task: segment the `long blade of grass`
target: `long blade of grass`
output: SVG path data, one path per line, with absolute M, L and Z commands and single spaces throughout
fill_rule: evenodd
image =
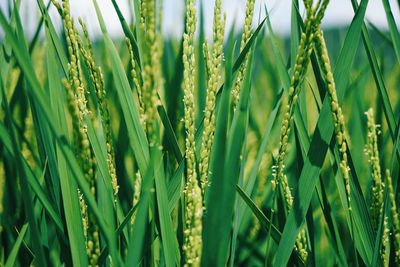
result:
M 181 150 L 180 150 L 176 135 L 173 129 L 172 125 L 170 121 L 163 105 L 159 105 L 157 108 L 158 112 L 159 115 L 165 130 L 165 134 L 167 138 L 169 144 L 178 162 L 182 161 L 183 157 Z
M 131 237 L 130 245 L 128 248 L 128 253 L 125 262 L 125 266 L 138 266 L 140 263 L 144 255 L 145 249 L 147 249 L 145 242 L 149 220 L 149 211 L 150 201 L 152 186 L 154 182 L 154 176 L 152 170 L 153 170 L 151 161 L 148 171 L 142 179 L 143 183 L 141 188 L 140 199 L 135 217 L 135 221 L 131 231 Z
M 388 23 L 391 37 L 392 39 L 393 45 L 397 59 L 397 60 L 400 65 L 400 36 L 391 8 L 388 0 L 382 0 Z
M 10 267 L 15 266 L 19 250 L 28 228 L 28 223 L 25 223 L 19 232 L 17 240 L 16 240 L 14 245 L 12 248 L 10 253 L 4 266 L 6 267 Z
M 45 25 L 47 30 L 50 37 L 51 38 L 46 38 L 48 42 L 53 44 L 54 48 L 55 48 L 56 54 L 59 60 L 65 75 L 66 77 L 68 74 L 68 61 L 66 56 L 64 52 L 62 52 L 63 50 L 61 42 L 57 35 L 56 30 L 48 12 L 46 8 L 45 7 L 43 0 L 37 0 L 37 3 L 39 7 L 41 13 L 44 18 Z
M 157 161 L 160 166 L 155 171 L 155 180 L 156 196 L 159 216 L 161 232 L 161 237 L 166 266 L 180 266 L 180 255 L 179 251 L 178 244 L 175 233 L 172 226 L 172 222 L 168 205 L 169 204 L 168 199 L 167 189 L 165 181 L 165 177 L 162 172 L 160 168 L 162 168 L 162 159 L 158 148 L 153 148 L 154 155 L 151 160 L 154 160 L 154 165 Z
M 135 59 L 139 67 L 141 67 L 141 63 L 140 59 L 139 48 L 137 44 L 136 40 L 131 30 L 118 5 L 115 0 L 111 0 L 112 3 L 117 14 L 118 18 L 120 22 L 125 35 L 129 40 L 132 46 L 133 52 L 132 50 Z

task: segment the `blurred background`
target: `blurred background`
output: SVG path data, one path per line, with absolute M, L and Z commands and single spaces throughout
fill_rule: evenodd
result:
M 281 35 L 285 35 L 289 33 L 290 29 L 290 12 L 291 0 L 256 0 L 254 22 L 265 16 L 264 5 L 269 9 L 274 30 Z M 182 35 L 183 29 L 184 0 L 165 0 L 163 8 L 163 30 L 166 35 L 172 37 L 178 37 Z M 329 5 L 323 23 L 324 28 L 329 28 L 348 25 L 354 15 L 350 0 L 332 0 Z M 70 0 L 72 14 L 76 17 L 82 17 L 86 22 L 91 33 L 95 35 L 99 34 L 99 28 L 92 1 L 88 0 Z M 239 30 L 244 17 L 246 0 L 224 0 L 223 4 L 227 17 L 227 24 L 228 28 L 233 25 Z M 102 12 L 107 24 L 108 29 L 114 38 L 122 35 L 123 33 L 115 11 L 110 0 L 98 0 Z M 32 32 L 35 26 L 39 16 L 39 11 L 37 7 L 36 0 L 21 0 L 21 12 L 26 32 Z M 370 0 L 368 6 L 366 17 L 367 21 L 372 23 L 379 28 L 383 30 L 387 28 L 387 24 L 384 9 L 380 0 Z M 211 34 L 214 0 L 203 0 L 197 1 L 197 5 L 203 4 L 205 11 L 205 20 L 207 37 Z M 129 20 L 131 19 L 132 9 L 131 4 L 132 0 L 116 0 L 125 16 Z M 389 0 L 397 25 L 400 25 L 399 0 Z M 10 0 L 0 0 L 0 8 L 4 13 L 8 13 Z M 56 13 L 54 8 L 51 8 L 51 13 L 55 22 L 61 27 L 60 20 Z M 304 12 L 301 5 L 300 9 L 302 13 Z

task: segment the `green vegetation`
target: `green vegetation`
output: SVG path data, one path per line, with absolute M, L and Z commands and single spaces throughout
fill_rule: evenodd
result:
M 241 32 L 227 26 L 221 0 L 215 0 L 211 41 L 205 38 L 204 13 L 195 0 L 186 0 L 184 35 L 177 41 L 162 34 L 162 0 L 129 1 L 134 12 L 132 21 L 125 20 L 115 0 L 111 0 L 125 36 L 119 40 L 111 39 L 96 0 L 92 0 L 101 32 L 99 39 L 89 35 L 85 22 L 71 13 L 68 0 L 36 1 L 41 15 L 33 39 L 28 37 L 21 22 L 20 1 L 9 1 L 10 11 L 0 10 L 0 26 L 4 36 L 0 43 L 0 266 L 324 266 L 400 266 L 400 193 L 398 188 L 400 155 L 400 35 L 393 17 L 400 7 L 383 0 L 389 32 L 382 31 L 364 19 L 369 0 L 353 1 L 354 17 L 349 27 L 322 31 L 320 26 L 330 5 L 328 0 L 292 0 L 290 38 L 276 37 L 267 6 L 262 6 L 267 16 L 253 26 L 255 1 L 248 0 Z M 62 21 L 63 32 L 57 33 L 48 9 L 56 9 Z

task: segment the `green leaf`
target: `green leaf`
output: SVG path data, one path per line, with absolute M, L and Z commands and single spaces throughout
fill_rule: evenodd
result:
M 390 5 L 388 0 L 382 0 L 385 11 L 388 23 L 391 36 L 393 43 L 393 45 L 397 59 L 397 60 L 400 65 L 400 35 L 395 21 L 393 15 Z
M 139 48 L 136 41 L 134 36 L 129 27 L 118 5 L 115 0 L 111 0 L 112 3 L 119 19 L 123 30 L 125 35 L 129 40 L 132 46 L 133 52 L 132 50 L 135 59 L 139 67 L 141 67 L 141 63 L 140 59 Z
M 138 204 L 137 211 L 135 216 L 135 220 L 131 231 L 130 241 L 130 245 L 128 248 L 128 252 L 125 263 L 126 266 L 138 266 L 142 260 L 143 254 L 147 248 L 145 246 L 145 242 L 147 231 L 149 219 L 149 210 L 152 187 L 154 183 L 154 176 L 152 170 L 154 169 L 151 162 L 148 171 L 142 179 L 142 183 L 140 195 L 140 200 Z
M 62 45 L 60 40 L 58 37 L 54 26 L 47 10 L 45 7 L 43 0 L 37 0 L 38 5 L 45 22 L 47 34 L 49 34 L 50 38 L 46 37 L 49 44 L 52 43 L 56 52 L 56 54 L 62 67 L 65 76 L 68 76 L 68 60 L 65 53 L 63 51 Z
M 168 198 L 166 185 L 165 181 L 165 177 L 162 170 L 162 159 L 158 147 L 154 147 L 156 148 L 152 148 L 152 156 L 153 164 L 160 164 L 155 170 L 155 183 L 157 203 L 160 223 L 161 233 L 161 239 L 163 246 L 163 251 L 164 253 L 166 266 L 180 266 L 180 257 L 177 239 L 176 238 L 175 232 L 172 226 L 172 221 L 170 215 L 170 211 L 168 205 Z
M 19 232 L 18 237 L 13 247 L 12 248 L 10 253 L 5 264 L 5 267 L 10 267 L 15 266 L 19 250 L 25 236 L 26 232 L 28 228 L 28 223 L 25 223 Z
M 183 158 L 181 150 L 180 150 L 178 142 L 174 131 L 172 125 L 170 121 L 163 105 L 158 105 L 160 106 L 157 106 L 158 113 L 159 115 L 165 130 L 165 134 L 167 138 L 169 144 L 177 161 L 177 162 L 181 162 Z

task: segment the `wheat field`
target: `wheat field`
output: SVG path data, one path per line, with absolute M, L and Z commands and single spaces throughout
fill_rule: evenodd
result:
M 91 16 L 101 30 L 100 36 L 91 36 L 84 20 L 71 13 L 69 0 L 37 0 L 33 7 L 40 13 L 32 35 L 28 33 L 21 17 L 20 0 L 7 0 L 9 8 L 0 11 L 0 94 L 0 266 L 279 266 L 400 266 L 400 194 L 398 186 L 400 179 L 400 36 L 394 14 L 400 13 L 400 4 L 382 0 L 388 29 L 384 31 L 365 18 L 369 0 L 350 0 L 354 19 L 344 27 L 322 29 L 326 11 L 330 9 L 329 0 L 292 0 L 287 17 L 291 26 L 289 36 L 278 36 L 270 19 L 269 1 L 262 2 L 263 15 L 255 13 L 255 0 L 246 0 L 245 17 L 240 27 L 228 26 L 222 0 L 213 0 L 212 29 L 205 29 L 204 3 L 197 6 L 196 0 L 185 0 L 184 33 L 178 38 L 167 36 L 162 32 L 163 0 L 130 0 L 132 19 L 126 19 L 116 0 L 110 0 L 120 23 L 123 38 L 111 38 L 97 0 L 90 1 L 96 10 Z M 48 13 L 53 10 L 62 22 L 61 32 Z

